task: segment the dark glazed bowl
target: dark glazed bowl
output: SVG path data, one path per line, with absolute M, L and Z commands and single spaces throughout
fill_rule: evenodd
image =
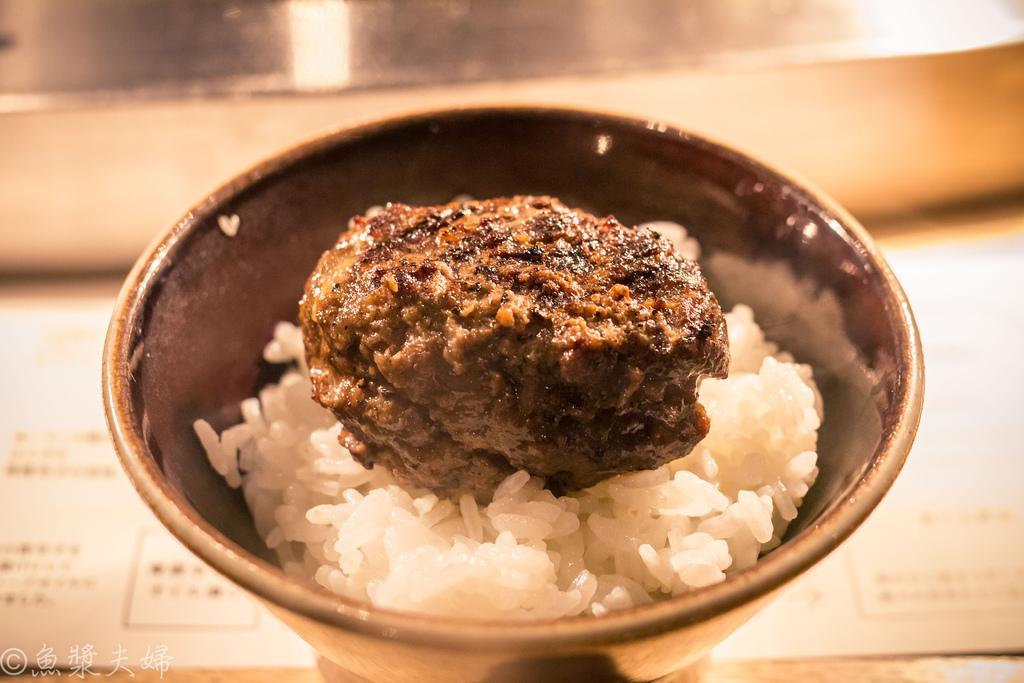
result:
M 905 295 L 865 230 L 828 199 L 739 152 L 657 122 L 571 111 L 532 109 L 476 109 L 428 113 L 341 130 L 286 152 L 229 182 L 193 209 L 140 260 L 123 289 L 108 333 L 103 366 L 103 391 L 109 428 L 123 465 L 140 494 L 174 535 L 210 565 L 249 592 L 354 680 L 446 681 L 551 680 L 651 680 L 684 670 L 745 621 L 785 584 L 830 553 L 861 524 L 892 484 L 912 444 L 923 399 L 923 364 L 918 334 Z M 600 215 L 613 214 L 626 225 L 657 219 L 681 222 L 702 242 L 704 270 L 724 307 L 747 301 L 770 336 L 815 368 L 826 411 L 819 437 L 819 478 L 781 546 L 722 583 L 656 604 L 596 618 L 585 617 L 530 623 L 460 621 L 379 610 L 284 576 L 258 538 L 243 500 L 210 468 L 190 425 L 201 416 L 220 430 L 239 419 L 238 404 L 262 382 L 260 354 L 278 320 L 294 320 L 304 280 L 353 215 L 390 201 L 433 206 L 465 193 L 479 198 L 528 193 L 553 195 Z M 230 238 L 218 227 L 219 216 L 239 216 L 239 233 Z

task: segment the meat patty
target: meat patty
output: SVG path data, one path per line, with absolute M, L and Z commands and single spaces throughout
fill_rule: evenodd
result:
M 375 462 L 392 470 L 399 481 L 446 495 L 473 494 L 483 499 L 503 477 L 521 468 L 543 478 L 556 491 L 585 488 L 612 474 L 654 468 L 688 453 L 709 429 L 708 419 L 695 394 L 700 376 L 726 377 L 729 354 L 725 320 L 696 263 L 677 254 L 668 240 L 653 232 L 626 227 L 611 217 L 600 219 L 548 197 L 517 197 L 425 207 L 389 204 L 377 213 L 352 219 L 336 246 L 324 254 L 306 286 L 300 316 L 316 400 L 334 412 L 351 434 L 342 435 L 355 457 L 368 467 Z

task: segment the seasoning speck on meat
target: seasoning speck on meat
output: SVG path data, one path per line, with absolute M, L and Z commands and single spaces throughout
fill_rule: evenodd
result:
M 357 460 L 390 468 L 399 481 L 447 495 L 487 495 L 503 477 L 521 468 L 542 478 L 556 491 L 585 488 L 612 474 L 654 468 L 687 454 L 708 431 L 708 420 L 695 392 L 701 376 L 726 377 L 729 354 L 724 318 L 696 263 L 676 254 L 667 238 L 571 209 L 554 198 L 521 196 L 424 208 L 391 203 L 371 217 L 355 217 L 336 245 L 324 254 L 306 286 L 299 313 L 316 399 L 336 414 L 346 428 L 342 435 Z

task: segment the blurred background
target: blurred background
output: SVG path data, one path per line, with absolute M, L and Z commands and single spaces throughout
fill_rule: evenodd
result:
M 0 344 L 12 369 L 0 390 L 0 653 L 12 646 L 37 663 L 50 646 L 55 666 L 73 667 L 79 646 L 96 645 L 98 669 L 110 669 L 118 652 L 141 675 L 144 654 L 162 646 L 182 680 L 208 680 L 186 674 L 190 667 L 247 667 L 249 681 L 273 680 L 281 667 L 293 667 L 292 680 L 317 681 L 310 650 L 182 549 L 140 503 L 121 472 L 107 438 L 98 394 L 103 333 L 120 284 L 145 247 L 221 183 L 292 145 L 347 124 L 426 109 L 487 104 L 533 104 L 592 109 L 666 122 L 735 146 L 816 184 L 854 214 L 879 241 L 908 294 L 922 330 L 928 376 L 925 414 L 911 460 L 888 499 L 848 543 L 721 647 L 706 680 L 1023 680 L 1024 636 L 1024 514 L 1019 388 L 1024 382 L 1019 352 L 1024 340 L 1024 0 L 508 0 L 500 3 L 466 0 L 0 0 Z
M 236 0 L 0 0 L 0 266 L 6 274 L 127 269 L 148 242 L 220 183 L 269 155 L 333 127 L 408 110 L 484 103 L 539 103 L 588 108 L 659 118 L 742 148 L 814 181 L 865 222 L 962 202 L 1019 197 L 1024 184 L 1024 5 L 1020 0 L 647 0 L 480 1 L 286 0 L 259 3 Z

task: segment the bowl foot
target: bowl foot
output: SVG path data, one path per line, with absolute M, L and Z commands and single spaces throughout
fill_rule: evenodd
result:
M 318 668 L 325 683 L 374 683 L 368 679 L 355 674 L 336 663 L 324 657 L 318 657 Z M 709 658 L 705 656 L 692 664 L 653 681 L 650 683 L 700 683 L 704 678 L 708 665 Z M 612 683 L 616 681 L 625 681 L 629 679 L 613 676 L 612 678 L 602 679 L 602 683 Z M 499 674 L 498 678 L 487 680 L 507 680 L 512 681 L 525 680 L 520 677 L 505 678 Z M 593 677 L 588 673 L 579 680 L 594 681 Z M 556 674 L 557 679 L 561 681 L 567 680 L 562 676 Z
M 317 666 L 325 683 L 372 683 L 372 682 L 345 669 L 336 663 L 322 656 L 317 656 Z

